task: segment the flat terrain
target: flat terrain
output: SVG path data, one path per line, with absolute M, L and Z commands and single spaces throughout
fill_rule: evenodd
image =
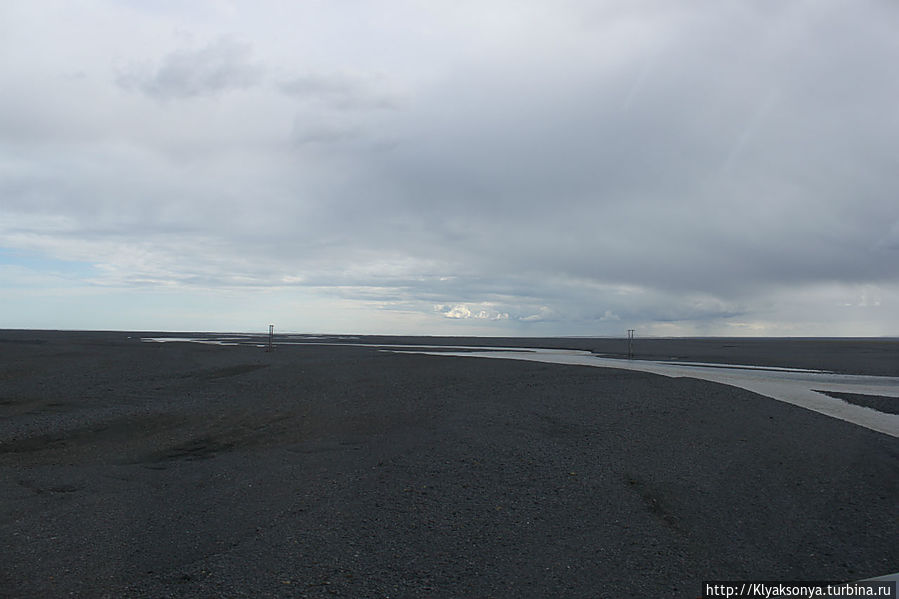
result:
M 395 354 L 364 347 L 289 344 L 269 353 L 255 347 L 139 342 L 146 334 L 0 331 L 0 595 L 11 597 L 678 597 L 697 597 L 703 580 L 790 579 L 852 580 L 899 571 L 899 440 L 739 389 L 688 378 L 675 379 L 620 370 L 466 358 Z M 888 340 L 642 340 L 636 349 L 645 357 L 815 368 L 862 374 L 899 375 L 899 344 Z M 623 352 L 622 340 L 497 340 L 368 338 L 363 341 L 572 347 L 610 353 Z
M 632 346 L 635 359 L 691 361 L 729 364 L 817 369 L 838 373 L 886 376 L 899 376 L 899 339 L 885 338 L 860 338 L 854 339 L 830 338 L 636 338 Z M 515 338 L 409 337 L 364 336 L 354 342 L 375 344 L 418 343 L 450 345 L 532 347 L 588 350 L 603 356 L 623 358 L 627 357 L 627 341 L 623 339 L 599 338 Z

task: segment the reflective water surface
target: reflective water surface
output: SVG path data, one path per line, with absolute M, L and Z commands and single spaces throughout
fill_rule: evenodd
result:
M 741 388 L 899 438 L 899 415 L 886 413 L 827 396 L 822 391 L 873 395 L 899 398 L 899 378 L 891 377 L 837 374 L 811 370 L 687 362 L 666 362 L 620 359 L 597 356 L 586 351 L 530 348 L 526 350 L 519 348 L 515 351 L 426 351 L 406 349 L 394 349 L 389 351 L 445 356 L 456 356 L 522 360 L 538 362 L 624 369 L 650 373 L 671 377 L 690 377 L 729 385 Z

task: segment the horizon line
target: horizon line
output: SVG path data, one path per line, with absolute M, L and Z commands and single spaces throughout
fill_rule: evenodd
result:
M 275 335 L 287 335 L 333 337 L 395 337 L 440 338 L 498 339 L 627 339 L 626 333 L 619 335 L 485 335 L 406 333 L 363 333 L 333 332 L 304 332 L 287 330 L 279 332 L 275 331 Z M 769 335 L 686 335 L 682 336 L 672 335 L 648 335 L 642 336 L 638 333 L 635 339 L 651 340 L 680 339 L 731 339 L 822 340 L 899 340 L 899 335 L 861 336 L 842 336 L 826 335 L 822 336 L 796 335 L 775 336 Z M 268 330 L 250 331 L 220 331 L 198 330 L 152 329 L 75 329 L 53 328 L 9 328 L 1 327 L 0 331 L 88 333 L 141 333 L 224 335 L 253 335 L 268 336 Z

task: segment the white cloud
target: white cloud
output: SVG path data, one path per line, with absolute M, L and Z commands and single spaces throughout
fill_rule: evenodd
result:
M 454 319 L 471 319 L 497 321 L 508 320 L 510 315 L 506 312 L 501 312 L 496 310 L 492 304 L 484 304 L 472 306 L 466 304 L 446 305 L 439 304 L 434 306 L 434 310 L 439 313 L 445 318 Z
M 551 320 L 555 320 L 559 318 L 558 314 L 551 308 L 546 306 L 540 306 L 539 310 L 537 313 L 522 317 L 520 320 L 524 322 L 535 322 Z

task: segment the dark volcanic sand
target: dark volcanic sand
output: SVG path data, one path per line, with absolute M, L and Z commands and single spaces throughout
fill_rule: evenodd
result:
M 899 492 L 899 440 L 745 391 L 713 383 L 617 370 L 496 360 L 393 354 L 357 347 L 285 346 L 270 354 L 255 348 L 143 343 L 122 333 L 0 332 L 0 595 L 12 597 L 332 597 L 697 597 L 702 579 L 857 579 L 899 571 L 896 515 Z

